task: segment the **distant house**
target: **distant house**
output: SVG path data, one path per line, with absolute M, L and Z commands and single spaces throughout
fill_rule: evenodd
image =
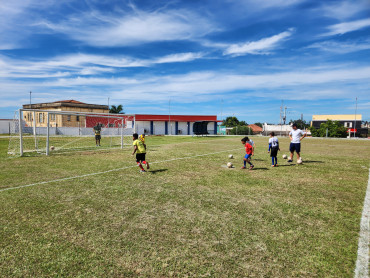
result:
M 23 111 L 23 119 L 26 123 L 26 126 L 33 126 L 34 121 L 37 127 L 46 127 L 47 123 L 47 113 L 43 111 L 47 111 L 76 112 L 82 112 L 101 113 L 109 113 L 108 105 L 89 104 L 74 100 L 62 100 L 53 102 L 45 103 L 29 104 L 23 105 L 23 109 L 31 109 L 44 110 L 41 112 Z M 55 114 L 51 114 L 50 123 L 50 127 L 86 127 L 86 121 L 85 117 L 81 116 L 71 115 L 64 115 L 57 118 Z
M 272 132 L 274 132 L 276 136 L 288 136 L 290 131 L 292 130 L 292 126 L 290 125 L 273 125 L 265 123 L 263 125 L 263 130 L 262 134 L 265 136 L 267 136 Z
M 341 114 L 339 115 L 313 115 L 312 117 L 311 126 L 315 127 L 316 128 L 320 128 L 320 124 L 327 122 L 328 120 L 337 121 L 347 128 L 350 135 L 354 134 L 356 131 L 356 136 L 366 136 L 367 138 L 368 132 L 368 128 L 363 128 L 361 127 L 362 119 L 362 115 L 360 114 L 354 115 L 356 114 Z
M 253 124 L 247 126 L 252 130 L 252 131 L 254 135 L 258 135 L 262 134 L 263 130 L 263 128 L 257 125 Z

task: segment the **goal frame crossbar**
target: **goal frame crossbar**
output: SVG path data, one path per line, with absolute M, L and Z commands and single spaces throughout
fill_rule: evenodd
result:
M 62 111 L 52 110 L 30 109 L 18 109 L 19 117 L 19 128 L 20 156 L 23 156 L 24 152 L 23 147 L 23 130 L 22 126 L 23 116 L 23 112 L 34 112 L 33 119 L 33 130 L 36 142 L 36 120 L 35 113 L 46 113 L 46 156 L 50 155 L 50 148 L 49 144 L 50 134 L 50 114 L 61 115 L 82 116 L 87 117 L 91 117 L 108 118 L 117 119 L 117 118 L 121 119 L 121 149 L 123 149 L 123 139 L 124 135 L 123 134 L 124 124 L 125 118 L 129 117 L 133 117 L 133 129 L 136 130 L 135 126 L 136 124 L 135 118 L 135 114 L 125 114 L 103 113 L 94 112 Z

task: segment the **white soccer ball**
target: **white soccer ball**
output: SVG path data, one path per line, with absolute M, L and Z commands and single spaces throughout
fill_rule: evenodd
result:
M 301 158 L 300 158 L 297 160 L 297 164 L 302 164 L 303 163 Z
M 232 168 L 233 166 L 234 165 L 230 162 L 228 162 L 227 165 L 228 168 Z
M 283 157 L 283 159 L 287 159 L 287 155 L 285 154 L 281 157 Z
M 51 150 L 53 151 L 55 148 L 54 146 L 51 146 L 50 149 Z
M 233 155 L 231 154 L 227 157 L 229 157 L 229 159 L 233 159 Z

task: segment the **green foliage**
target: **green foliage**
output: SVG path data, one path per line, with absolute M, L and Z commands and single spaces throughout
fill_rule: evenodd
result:
M 121 105 L 117 105 L 119 106 L 112 105 L 109 111 L 109 113 L 120 114 L 125 114 L 125 112 L 123 112 L 123 106 Z
M 240 121 L 239 124 L 241 126 L 247 126 L 248 125 L 246 121 Z
M 230 134 L 233 135 L 253 135 L 253 133 L 252 129 L 247 126 L 239 126 L 241 125 L 237 126 L 230 130 Z
M 327 120 L 327 122 L 321 124 L 319 129 L 314 128 L 316 127 L 311 127 L 309 128 L 313 137 L 326 137 L 326 133 L 328 130 L 328 137 L 346 138 L 347 134 L 347 128 L 342 125 L 337 121 Z
M 263 124 L 259 122 L 258 122 L 254 123 L 254 124 L 262 128 L 263 126 Z
M 238 121 L 237 117 L 228 117 L 223 121 L 222 125 L 228 127 L 234 127 L 239 125 L 239 119 Z
M 304 120 L 299 119 L 295 120 L 291 120 L 290 123 L 295 124 L 296 124 L 298 129 L 305 129 L 309 127 L 310 127 L 310 123 L 309 123 Z

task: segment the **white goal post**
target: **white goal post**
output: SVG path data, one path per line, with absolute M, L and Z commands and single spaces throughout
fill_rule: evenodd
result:
M 135 132 L 135 115 L 131 114 L 122 114 L 87 112 L 65 111 L 31 109 L 19 109 L 15 115 L 12 125 L 11 132 L 12 134 L 9 143 L 8 154 L 22 156 L 26 153 L 39 153 L 48 155 L 52 152 L 59 152 L 96 149 L 117 148 L 123 148 L 125 143 L 130 144 L 131 135 Z M 99 138 L 101 136 L 101 145 Z

